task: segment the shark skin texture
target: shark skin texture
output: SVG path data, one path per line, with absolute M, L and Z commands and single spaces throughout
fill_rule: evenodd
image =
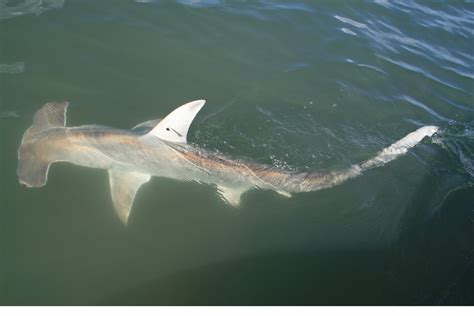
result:
M 144 122 L 129 130 L 97 125 L 88 125 L 76 127 L 66 127 L 67 102 L 48 102 L 34 114 L 33 123 L 24 134 L 18 150 L 18 162 L 17 173 L 20 183 L 28 187 L 40 187 L 46 184 L 50 165 L 55 162 L 63 161 L 86 167 L 104 169 L 108 170 L 112 200 L 117 214 L 123 223 L 127 224 L 136 193 L 153 176 L 170 178 L 182 181 L 191 181 L 215 185 L 220 198 L 230 205 L 238 207 L 243 193 L 251 189 L 272 190 L 286 197 L 290 197 L 294 193 L 314 191 L 331 187 L 360 175 L 365 171 L 375 167 L 379 167 L 403 155 L 426 137 L 430 137 L 438 131 L 437 126 L 423 126 L 376 154 L 373 158 L 340 171 L 323 174 L 315 172 L 292 172 L 265 165 L 234 159 L 198 148 L 187 143 L 187 133 L 195 117 L 204 105 L 206 100 L 197 100 L 185 104 L 177 108 L 164 118 Z

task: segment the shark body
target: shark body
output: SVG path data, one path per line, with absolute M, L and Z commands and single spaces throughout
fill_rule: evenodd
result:
M 197 100 L 179 107 L 162 120 L 154 120 L 142 123 L 130 130 L 117 129 L 98 125 L 89 125 L 77 127 L 66 127 L 66 114 L 68 103 L 47 103 L 35 114 L 32 125 L 25 133 L 18 151 L 19 162 L 17 172 L 20 183 L 30 187 L 40 187 L 46 185 L 49 168 L 52 162 L 66 161 L 77 165 L 108 170 L 113 203 L 119 217 L 126 225 L 128 220 L 135 195 L 139 188 L 153 176 L 163 177 L 186 181 L 194 181 L 215 185 L 221 198 L 230 205 L 239 206 L 241 194 L 252 188 L 272 190 L 289 197 L 293 193 L 313 191 L 334 186 L 359 175 L 366 170 L 383 165 L 405 153 L 427 136 L 431 136 L 439 129 L 434 126 L 424 126 L 381 151 L 373 158 L 342 171 L 323 174 L 308 172 L 291 172 L 260 164 L 239 160 L 235 160 L 220 154 L 212 153 L 187 144 L 187 133 L 194 118 L 205 103 L 205 100 Z

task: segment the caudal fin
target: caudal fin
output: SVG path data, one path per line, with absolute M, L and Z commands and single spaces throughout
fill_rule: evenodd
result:
M 404 154 L 411 148 L 415 146 L 420 142 L 426 137 L 430 137 L 436 133 L 439 128 L 435 126 L 424 126 L 413 132 L 407 135 L 401 139 L 391 145 L 380 152 L 373 158 L 366 161 L 360 165 L 361 172 L 367 170 L 371 168 L 381 166 L 395 159 Z
M 362 163 L 354 165 L 347 169 L 342 171 L 337 171 L 326 174 L 312 173 L 300 175 L 298 183 L 291 183 L 288 191 L 293 192 L 303 192 L 314 191 L 331 187 L 342 183 L 349 179 L 359 176 L 364 172 L 375 167 L 380 167 L 394 160 L 407 153 L 409 149 L 415 146 L 426 137 L 430 137 L 438 131 L 438 127 L 434 126 L 424 126 L 404 137 L 381 151 L 374 157 Z
M 41 141 L 41 133 L 52 128 L 65 126 L 66 122 L 66 114 L 68 102 L 48 102 L 41 109 L 36 112 L 33 119 L 33 123 L 24 134 L 18 152 L 18 161 L 17 174 L 19 178 L 19 182 L 29 187 L 40 187 L 46 185 L 49 167 L 52 162 L 45 147 L 45 143 Z

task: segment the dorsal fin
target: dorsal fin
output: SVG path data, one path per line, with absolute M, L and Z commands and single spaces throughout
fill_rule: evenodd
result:
M 41 109 L 36 112 L 33 119 L 33 125 L 29 128 L 29 132 L 39 132 L 50 128 L 55 127 L 65 126 L 66 122 L 66 115 L 67 109 L 69 102 L 66 101 L 62 102 L 49 102 L 43 105 Z
M 163 140 L 175 143 L 187 143 L 187 134 L 190 126 L 195 117 L 206 101 L 204 100 L 196 100 L 183 105 L 177 108 L 162 120 L 148 133 Z

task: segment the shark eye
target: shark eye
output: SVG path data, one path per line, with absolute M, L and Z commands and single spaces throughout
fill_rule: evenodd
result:
M 169 131 L 171 130 L 167 127 L 166 130 Z

